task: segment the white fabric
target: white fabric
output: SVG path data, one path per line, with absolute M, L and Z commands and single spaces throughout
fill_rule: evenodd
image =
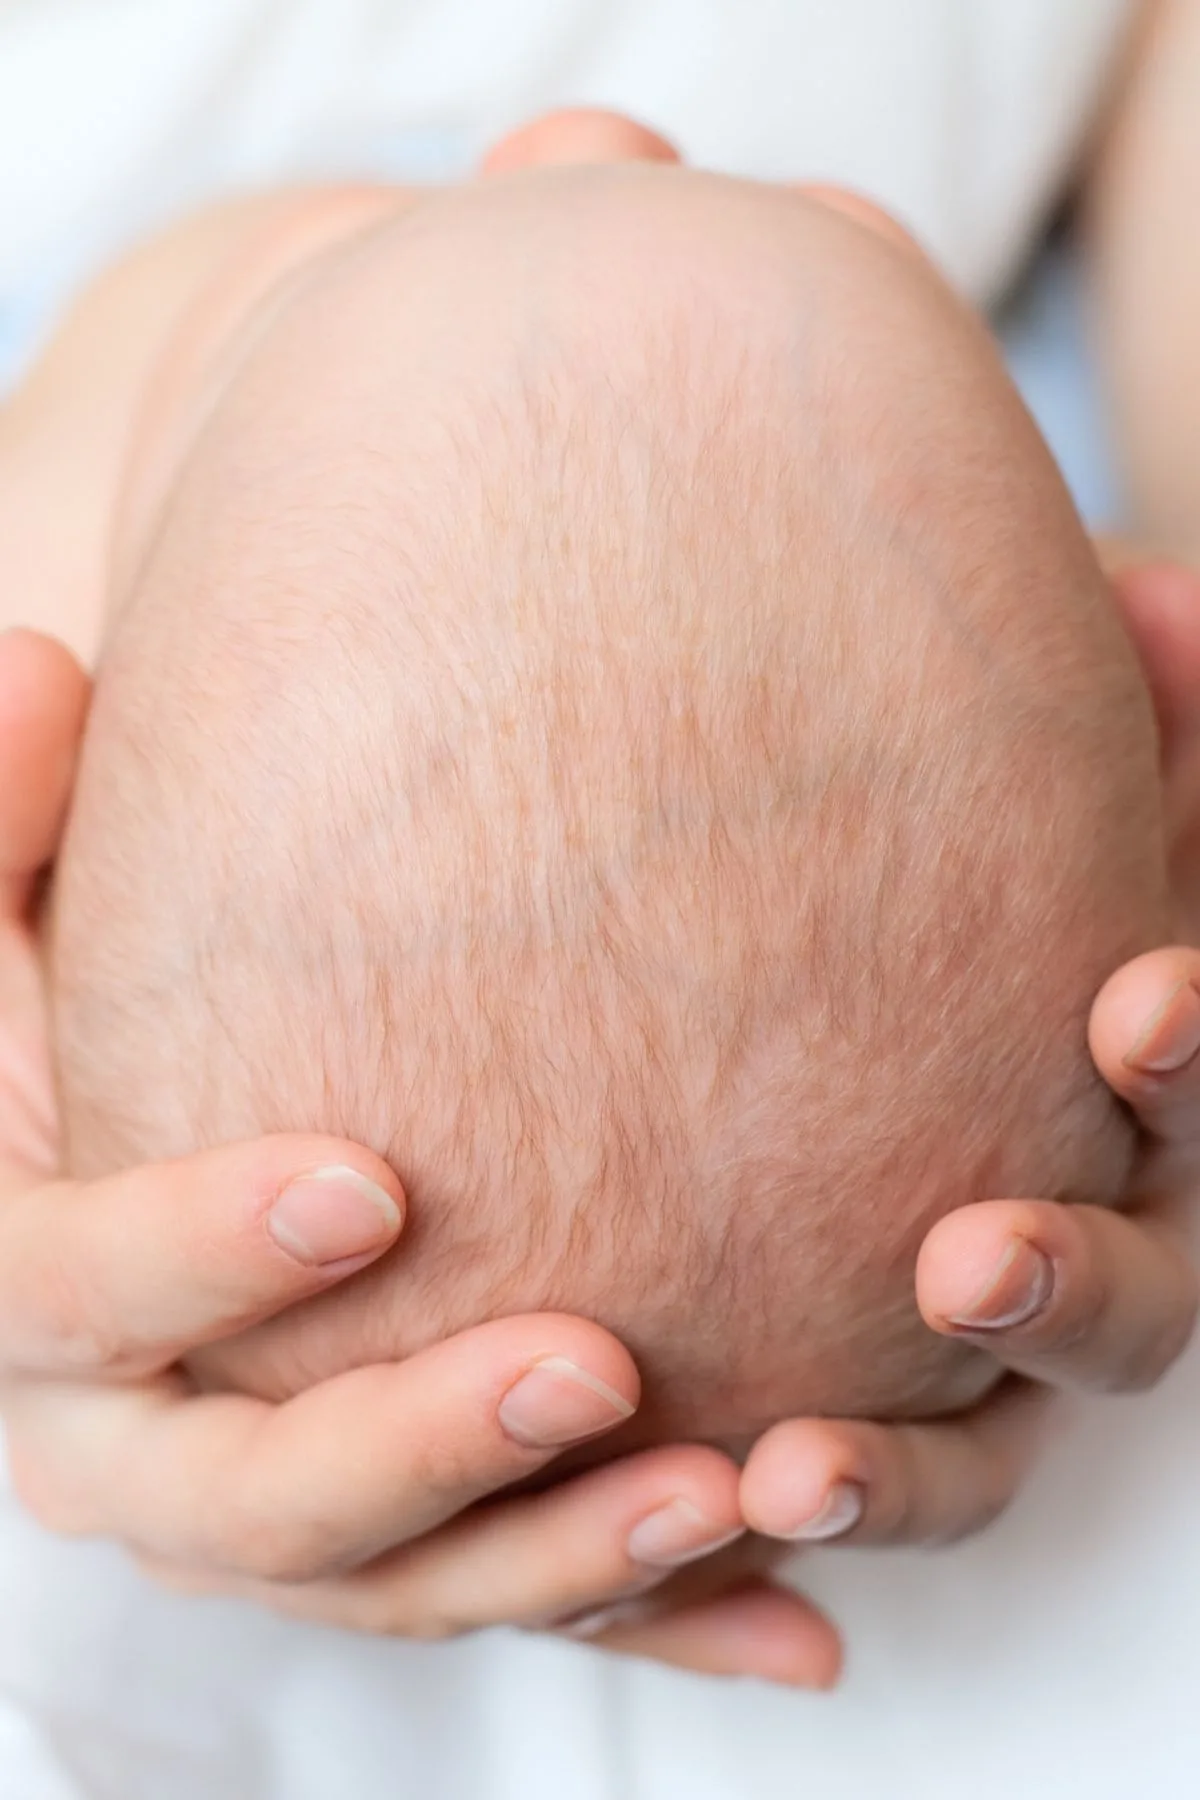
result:
M 234 1607 L 173 1600 L 144 1586 L 115 1551 L 50 1541 L 0 1497 L 0 1795 L 5 1800 L 748 1800 L 811 1794 L 834 1800 L 1184 1797 L 1200 1791 L 1200 1740 L 1194 1726 L 1200 1579 L 1192 1522 L 1200 1455 L 1200 1349 L 1152 1400 L 1081 1406 L 1017 1511 L 983 1541 L 932 1557 L 828 1553 L 805 1561 L 804 1577 L 848 1627 L 850 1679 L 832 1701 L 709 1683 L 610 1662 L 582 1649 L 506 1634 L 442 1648 L 386 1645 L 300 1630 Z M 378 0 L 0 0 L 0 353 L 15 359 L 78 272 L 148 220 L 234 183 L 356 168 L 436 175 L 463 168 L 497 130 L 542 106 L 583 100 L 631 109 L 674 135 L 695 158 L 756 174 L 847 179 L 899 209 L 978 297 L 1006 283 L 1062 184 L 1127 9 L 1117 0 Z M 1025 320 L 1020 363 L 1072 467 L 1097 480 L 1090 414 L 1062 373 L 1063 284 Z
M 499 131 L 550 105 L 589 103 L 626 108 L 676 137 L 690 158 L 766 178 L 831 178 L 864 188 L 893 207 L 921 234 L 967 291 L 988 299 L 1010 278 L 1063 183 L 1130 10 L 1130 0 L 0 0 L 0 293 L 34 275 L 52 282 L 98 252 L 119 221 L 127 230 L 221 186 L 376 165 L 385 144 L 408 175 L 461 172 Z

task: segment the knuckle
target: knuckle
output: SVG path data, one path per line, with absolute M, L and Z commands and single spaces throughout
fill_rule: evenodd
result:
M 102 1376 L 116 1374 L 123 1368 L 125 1359 L 123 1342 L 115 1330 L 108 1330 L 95 1322 L 90 1322 L 68 1335 L 60 1336 L 55 1345 L 59 1367 L 87 1375 Z
M 32 1339 L 42 1357 L 58 1369 L 84 1374 L 103 1374 L 117 1371 L 124 1359 L 125 1345 L 113 1319 L 60 1260 L 40 1270 L 28 1293 L 26 1302 Z
M 337 1562 L 331 1532 L 308 1520 L 286 1520 L 267 1514 L 247 1503 L 228 1502 L 220 1517 L 209 1547 L 213 1559 L 230 1572 L 246 1578 L 278 1585 L 306 1585 L 337 1572 Z
M 877 1541 L 889 1543 L 908 1543 L 920 1540 L 919 1497 L 920 1475 L 919 1460 L 907 1428 L 897 1427 L 892 1438 L 892 1454 L 894 1465 L 887 1477 L 876 1485 L 872 1500 L 872 1535 Z
M 1055 1306 L 1031 1335 L 1032 1347 L 1040 1354 L 1057 1357 L 1066 1357 L 1086 1348 L 1102 1331 L 1111 1309 L 1113 1295 L 1110 1282 L 1098 1272 L 1094 1272 L 1085 1280 L 1081 1281 L 1060 1305 Z
M 1137 1394 L 1150 1390 L 1165 1376 L 1186 1348 L 1194 1333 L 1196 1321 L 1196 1309 L 1194 1303 L 1184 1311 L 1173 1316 L 1165 1328 L 1135 1345 L 1118 1368 L 1101 1372 L 1101 1381 L 1097 1384 L 1101 1392 Z

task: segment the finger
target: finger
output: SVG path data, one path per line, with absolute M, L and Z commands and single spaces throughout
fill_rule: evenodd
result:
M 32 631 L 16 630 L 0 635 L 0 905 L 10 918 L 25 906 L 34 877 L 50 860 L 56 848 L 71 791 L 90 692 L 88 679 L 68 651 L 54 640 Z
M 3 916 L 4 899 L 0 897 L 0 1160 L 0 1192 L 3 1161 L 22 1168 L 21 1186 L 50 1180 L 59 1168 L 59 1132 L 53 1070 L 47 1037 L 46 997 L 36 949 L 26 919 Z
M 1125 965 L 1104 986 L 1093 1007 L 1089 1030 L 1091 1052 L 1104 1079 L 1134 1110 L 1146 1131 L 1172 1144 L 1200 1142 L 1200 952 L 1179 946 L 1150 952 Z
M 88 1184 L 64 1182 L 30 1189 L 15 1170 L 0 1186 L 0 1367 L 45 1375 L 135 1375 L 166 1366 L 184 1350 L 240 1329 L 332 1284 L 377 1258 L 397 1239 L 403 1220 L 404 1193 L 386 1163 L 360 1148 L 319 1137 L 276 1137 L 205 1153 L 173 1164 L 145 1167 Z
M 836 1685 L 843 1664 L 842 1646 L 835 1626 L 805 1597 L 757 1580 L 718 1597 L 689 1605 L 657 1604 L 655 1595 L 631 1597 L 589 1611 L 559 1633 L 576 1642 L 693 1672 L 730 1677 L 753 1677 L 797 1688 L 826 1690 Z M 448 1620 L 414 1621 L 405 1629 L 406 1608 L 394 1608 L 387 1593 L 373 1591 L 367 1578 L 351 1592 L 331 1583 L 296 1588 L 216 1580 L 184 1567 L 143 1559 L 143 1569 L 160 1583 L 179 1593 L 237 1598 L 309 1623 L 408 1638 L 446 1637 L 477 1626 Z
M 443 1638 L 495 1625 L 518 1623 L 541 1626 L 661 1582 L 673 1570 L 742 1536 L 736 1465 L 715 1449 L 687 1446 L 640 1453 L 537 1494 L 503 1499 L 455 1518 L 450 1524 L 351 1573 L 298 1585 L 244 1582 L 223 1588 L 298 1618 L 370 1633 L 414 1638 Z
M 1169 763 L 1200 723 L 1200 574 L 1182 565 L 1126 549 L 1109 551 L 1112 586 L 1153 696 L 1165 763 Z
M 1168 1207 L 1148 1207 L 1133 1217 L 1085 1206 L 1063 1206 L 1041 1201 L 997 1201 L 978 1204 L 947 1215 L 928 1235 L 918 1257 L 917 1294 L 922 1314 L 934 1330 L 973 1341 L 1011 1369 L 1053 1385 L 1067 1384 L 1103 1391 L 1136 1391 L 1154 1384 L 1177 1357 L 1192 1334 L 1197 1304 L 1197 1278 Z
M 953 1419 L 891 1425 L 857 1421 L 797 1420 L 776 1425 L 753 1447 L 743 1472 L 740 1501 L 749 1527 L 766 1536 L 797 1543 L 844 1541 L 866 1544 L 927 1544 L 953 1541 L 988 1525 L 1011 1501 L 1038 1448 L 1046 1394 L 1031 1384 L 1013 1380 L 967 1414 Z
M 655 1661 L 689 1671 L 719 1676 L 749 1676 L 801 1689 L 827 1690 L 836 1685 L 842 1671 L 842 1647 L 836 1628 L 809 1600 L 765 1582 L 758 1582 L 711 1600 L 658 1613 L 651 1602 L 633 1601 L 594 1621 L 586 1640 L 611 1652 Z
M 14 1479 L 26 1504 L 56 1529 L 112 1536 L 155 1556 L 272 1580 L 306 1581 L 348 1569 L 433 1528 L 499 1488 L 535 1473 L 563 1449 L 612 1429 L 631 1415 L 638 1401 L 637 1371 L 627 1353 L 606 1331 L 586 1320 L 546 1315 L 493 1321 L 422 1352 L 405 1363 L 359 1369 L 326 1381 L 278 1407 L 233 1395 L 189 1396 L 170 1378 L 139 1388 L 18 1385 L 5 1409 Z

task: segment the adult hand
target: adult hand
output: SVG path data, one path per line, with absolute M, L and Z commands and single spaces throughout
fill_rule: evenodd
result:
M 779 1549 L 743 1534 L 736 1467 L 715 1451 L 695 1445 L 640 1453 L 536 1495 L 488 1498 L 546 1465 L 559 1450 L 627 1418 L 638 1402 L 637 1374 L 623 1348 L 595 1324 L 558 1316 L 494 1321 L 406 1361 L 345 1374 L 276 1407 L 237 1396 L 195 1394 L 174 1367 L 184 1351 L 263 1317 L 356 1270 L 393 1245 L 402 1228 L 403 1197 L 389 1169 L 359 1148 L 316 1138 L 274 1138 L 83 1186 L 56 1176 L 56 1137 L 32 921 L 39 870 L 53 853 L 66 806 L 88 690 L 73 662 L 49 641 L 19 634 L 0 642 L 0 1392 L 17 1492 L 50 1528 L 117 1538 L 165 1580 L 187 1589 L 241 1594 L 298 1617 L 389 1634 L 428 1638 L 501 1622 L 561 1626 L 614 1648 L 691 1668 L 819 1686 L 834 1680 L 841 1656 L 835 1628 L 800 1596 L 771 1585 L 765 1566 Z
M 130 1541 L 181 1585 L 247 1592 L 284 1611 L 358 1628 L 421 1636 L 503 1621 L 543 1622 L 617 1598 L 617 1616 L 590 1617 L 581 1627 L 603 1645 L 692 1667 L 823 1686 L 835 1676 L 839 1653 L 835 1630 L 799 1597 L 773 1588 L 760 1572 L 771 1547 L 751 1538 L 644 1593 L 669 1568 L 739 1530 L 733 1470 L 717 1453 L 692 1447 L 634 1457 L 532 1498 L 507 1499 L 452 1517 L 484 1494 L 527 1474 L 559 1448 L 506 1442 L 504 1391 L 536 1362 L 557 1391 L 562 1357 L 635 1404 L 637 1379 L 614 1340 L 577 1320 L 501 1321 L 431 1350 L 398 1370 L 358 1371 L 275 1410 L 227 1397 L 189 1397 L 169 1374 L 152 1375 L 184 1342 L 91 1331 L 102 1346 L 81 1389 L 79 1355 L 43 1352 L 35 1367 L 68 1380 L 14 1386 L 9 1416 L 25 1405 L 15 1460 L 27 1493 L 49 1520 Z M 893 1428 L 817 1421 L 777 1427 L 751 1455 L 741 1487 L 745 1518 L 761 1532 L 806 1540 L 844 1533 L 881 1542 L 951 1536 L 980 1523 L 1005 1502 L 1029 1456 L 1033 1391 L 1013 1389 L 962 1421 Z M 14 907 L 32 891 L 31 869 L 52 849 L 71 767 L 48 705 L 13 732 L 8 696 L 22 656 L 55 659 L 45 644 L 8 642 L 0 656 L 0 766 L 51 769 L 58 741 L 59 795 L 47 778 L 41 808 L 12 806 L 8 838 L 3 816 L 12 794 L 33 794 L 28 778 L 0 799 L 0 858 Z M 291 1280 L 251 1309 L 230 1306 L 223 1283 L 246 1269 L 244 1242 L 208 1285 L 217 1303 L 206 1313 L 192 1304 L 192 1343 L 225 1331 L 313 1289 Z M 1091 1365 L 1106 1382 L 1120 1362 L 1123 1265 L 1114 1291 L 1070 1351 L 1076 1375 Z M 79 1218 L 110 1219 L 113 1246 L 138 1242 L 152 1189 L 143 1173 L 138 1206 L 130 1176 L 75 1208 Z M 921 1263 L 930 1323 L 961 1331 L 935 1290 L 942 1270 L 961 1283 L 972 1259 L 941 1234 L 958 1227 L 953 1219 L 937 1229 Z M 208 1160 L 225 1201 L 239 1192 L 262 1231 L 263 1145 Z M 137 1298 L 103 1259 L 91 1272 L 75 1242 L 46 1244 L 45 1265 L 78 1273 L 65 1290 Z M 1022 1323 L 990 1327 L 988 1348 L 1016 1366 L 1055 1377 L 1062 1345 L 1032 1344 Z M 379 1482 L 308 1486 L 307 1471 L 347 1463 L 346 1418 L 361 1415 L 365 1465 L 378 1455 Z M 1057 1299 L 1087 1291 L 1090 1222 L 1083 1238 L 1058 1248 Z M 182 1281 L 197 1286 L 227 1223 L 200 1212 L 199 1261 L 187 1262 Z M 151 1238 L 140 1264 L 160 1323 L 166 1262 Z M 137 1464 L 137 1446 L 161 1498 L 152 1505 L 109 1471 Z M 967 1298 L 999 1294 L 1016 1267 L 1002 1248 L 996 1269 Z M 22 1255 L 0 1256 L 0 1265 L 29 1300 L 38 1285 L 21 1279 Z M 336 1146 L 346 1166 L 390 1178 L 362 1153 Z M 421 1530 L 430 1534 L 364 1564 L 362 1559 Z M 183 1192 L 194 1163 L 160 1175 Z M 392 1432 L 406 1446 L 399 1458 L 378 1454 Z M 141 1373 L 135 1392 L 99 1385 Z M 26 1202 L 26 1252 L 39 1238 Z M 222 1493 L 224 1524 L 212 1516 L 211 1493 Z M 956 1217 L 982 1224 L 988 1207 Z
M 1197 1277 L 1183 1227 L 1200 1176 L 1200 952 L 1168 948 L 1140 958 L 1114 975 L 1094 1004 L 1089 1037 L 1099 1071 L 1133 1111 L 1143 1131 L 1143 1151 L 1129 1208 L 1122 1212 L 1030 1200 L 994 1201 L 967 1207 L 938 1222 L 922 1246 L 917 1272 L 917 1300 L 930 1327 L 982 1347 L 1015 1376 L 973 1411 L 954 1419 L 890 1427 L 870 1423 L 786 1422 L 755 1446 L 743 1478 L 743 1509 L 752 1528 L 783 1538 L 883 1542 L 950 1539 L 978 1529 L 1009 1504 L 1035 1455 L 1047 1403 L 1058 1387 L 1130 1392 L 1152 1385 L 1168 1369 L 1190 1338 L 1197 1310 Z M 1194 933 L 1200 911 L 1200 577 L 1111 539 L 1100 549 L 1154 700 L 1160 736 L 1170 860 L 1180 928 Z
M 67 806 L 88 697 L 88 682 L 62 648 L 30 633 L 0 638 L 0 1395 L 15 1490 L 52 1529 L 112 1537 L 180 1585 L 249 1592 L 278 1609 L 365 1629 L 428 1637 L 503 1622 L 552 1620 L 661 1581 L 672 1570 L 741 1534 L 736 1467 L 717 1452 L 693 1445 L 638 1454 L 538 1495 L 478 1503 L 543 1468 L 561 1449 L 618 1425 L 638 1404 L 638 1376 L 626 1351 L 598 1325 L 558 1315 L 505 1319 L 471 1330 L 404 1363 L 353 1371 L 275 1407 L 237 1396 L 196 1394 L 174 1366 L 184 1351 L 261 1319 L 349 1275 L 392 1247 L 402 1230 L 404 1197 L 391 1170 L 362 1148 L 319 1137 L 277 1137 L 87 1184 L 62 1179 L 34 925 L 41 873 L 54 852 Z M 799 1598 L 743 1585 L 739 1592 L 689 1607 L 673 1634 L 656 1629 L 630 1647 L 691 1668 L 769 1676 L 803 1685 L 828 1681 L 838 1653 L 833 1629 Z

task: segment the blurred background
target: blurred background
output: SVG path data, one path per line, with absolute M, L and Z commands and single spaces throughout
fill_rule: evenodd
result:
M 80 278 L 121 246 L 193 204 L 244 187 L 358 175 L 422 182 L 463 177 L 501 133 L 552 106 L 587 105 L 626 111 L 674 140 L 688 161 L 761 179 L 836 181 L 872 195 L 911 227 L 966 294 L 1003 314 L 1016 366 L 1090 515 L 1116 511 L 1077 351 L 1078 302 L 1066 256 L 1055 252 L 1030 291 L 1029 263 L 1069 191 L 1083 133 L 1103 103 L 1133 10 L 1127 0 L 1048 4 L 1040 0 L 500 0 L 0 0 L 0 381 L 11 380 Z

